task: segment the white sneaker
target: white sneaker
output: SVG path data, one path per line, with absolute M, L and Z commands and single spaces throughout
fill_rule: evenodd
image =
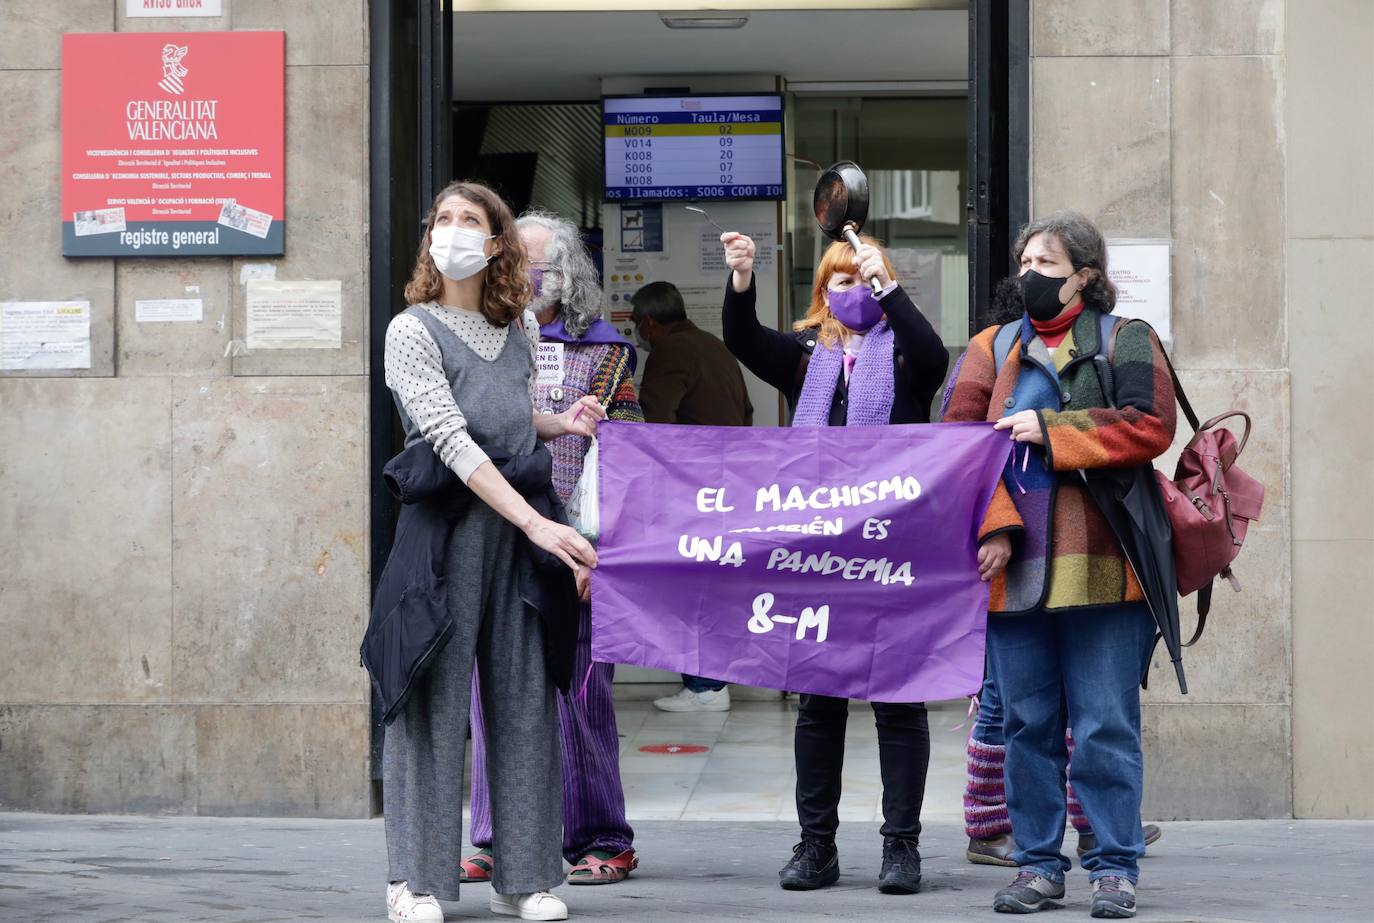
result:
M 559 921 L 568 919 L 568 908 L 562 900 L 547 891 L 529 893 L 505 895 L 492 892 L 490 898 L 490 909 L 497 914 L 519 917 L 523 920 L 542 921 Z
M 706 692 L 693 692 L 685 687 L 674 695 L 654 700 L 653 704 L 657 709 L 667 712 L 721 712 L 730 710 L 730 699 L 728 687 Z
M 421 923 L 444 923 L 444 914 L 434 895 L 427 894 L 417 896 L 410 891 L 407 882 L 400 882 L 387 885 L 387 904 L 389 920 L 399 923 L 410 923 L 415 920 Z

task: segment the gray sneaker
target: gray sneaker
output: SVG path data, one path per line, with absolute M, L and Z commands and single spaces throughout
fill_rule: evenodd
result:
M 994 897 L 993 908 L 997 912 L 1023 914 L 1064 907 L 1065 886 L 1033 871 L 1022 870 L 1011 885 L 999 891 Z
M 1090 916 L 1096 918 L 1130 918 L 1135 916 L 1136 912 L 1135 886 L 1127 879 L 1113 875 L 1100 878 L 1092 882 L 1093 892 Z

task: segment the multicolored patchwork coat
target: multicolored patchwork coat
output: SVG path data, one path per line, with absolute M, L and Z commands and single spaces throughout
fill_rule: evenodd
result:
M 1083 485 L 1081 469 L 1139 466 L 1150 462 L 1170 447 L 1175 427 L 1175 397 L 1162 346 L 1148 324 L 1127 321 L 1119 328 L 1111 364 L 1118 408 L 1110 408 L 1093 356 L 1099 352 L 1099 312 L 1085 308 L 1053 355 L 1026 318 L 1001 368 L 995 368 L 994 345 L 998 327 L 987 328 L 974 338 L 958 371 L 943 420 L 950 421 L 994 421 L 1026 409 L 1038 413 L 1046 445 L 1017 444 L 984 520 L 980 541 L 1002 532 L 1012 537 L 1012 561 L 991 585 L 990 612 L 1022 614 L 1036 610 L 1099 606 L 1144 600 L 1141 588 L 1108 524 Z

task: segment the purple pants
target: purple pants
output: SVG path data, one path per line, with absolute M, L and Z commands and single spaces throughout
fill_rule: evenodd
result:
M 626 818 L 625 802 L 619 768 L 619 740 L 612 697 L 614 665 L 590 662 L 590 608 L 582 606 L 572 696 L 558 696 L 563 788 L 563 856 L 574 865 L 593 850 L 606 850 L 616 855 L 632 847 L 633 831 Z M 471 711 L 472 746 L 471 843 L 480 848 L 492 847 L 492 821 L 485 762 L 485 729 L 475 672 Z M 585 696 L 581 691 L 581 682 L 586 678 Z

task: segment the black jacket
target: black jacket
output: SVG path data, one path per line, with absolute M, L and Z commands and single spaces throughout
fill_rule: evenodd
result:
M 727 278 L 723 308 L 723 339 L 730 352 L 756 376 L 782 391 L 790 410 L 795 410 L 811 354 L 816 344 L 816 330 L 786 333 L 764 327 L 758 320 L 756 309 L 756 285 L 752 282 L 747 292 L 737 293 Z M 929 423 L 932 401 L 943 382 L 950 358 L 939 335 L 899 286 L 880 301 L 895 338 L 895 391 L 890 420 L 891 424 Z M 829 425 L 845 425 L 847 418 L 847 387 L 842 375 L 837 385 L 829 416 Z
M 402 505 L 393 546 L 377 587 L 369 622 L 361 647 L 362 661 L 371 674 L 374 692 L 388 724 L 395 718 L 430 661 L 452 634 L 454 623 L 448 611 L 444 565 L 453 528 L 473 502 L 481 502 L 439 458 L 428 442 L 420 441 L 390 460 L 384 468 L 384 480 Z M 533 578 L 521 585 L 521 599 L 539 613 L 543 630 L 546 668 L 553 683 L 566 694 L 570 689 L 580 607 L 573 573 L 559 559 L 526 541 L 522 542 L 533 563 Z M 540 515 L 566 524 L 566 516 L 551 484 L 552 458 L 542 442 L 530 454 L 507 458 L 482 446 L 504 477 Z

